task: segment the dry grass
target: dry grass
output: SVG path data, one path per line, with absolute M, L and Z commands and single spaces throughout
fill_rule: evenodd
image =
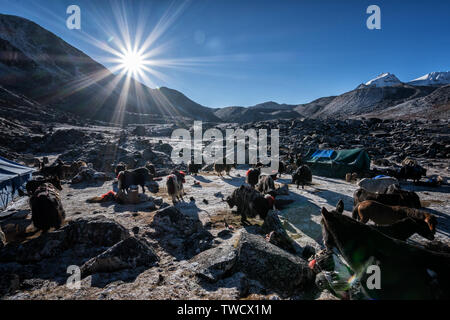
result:
M 431 199 L 427 200 L 421 200 L 420 203 L 421 201 L 421 206 L 424 207 L 428 207 L 433 204 L 438 204 L 436 205 L 443 204 L 444 202 L 444 201 L 436 199 Z
M 210 217 L 211 227 L 214 228 L 222 228 L 226 227 L 225 222 L 230 226 L 235 229 L 240 229 L 243 225 L 241 221 L 241 216 L 232 213 L 231 210 L 217 210 L 214 215 Z M 257 218 L 247 218 L 248 222 L 252 225 L 256 225 L 261 226 L 263 223 L 263 221 Z

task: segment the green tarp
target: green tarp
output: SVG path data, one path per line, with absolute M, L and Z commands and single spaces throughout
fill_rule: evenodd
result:
M 311 169 L 314 175 L 327 177 L 344 179 L 347 173 L 359 173 L 368 172 L 370 169 L 370 158 L 367 152 L 363 149 L 353 149 L 349 150 L 313 150 L 309 151 L 305 158 L 305 162 Z

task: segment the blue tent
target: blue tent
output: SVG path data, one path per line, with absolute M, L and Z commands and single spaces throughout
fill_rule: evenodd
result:
M 32 173 L 35 169 L 24 166 L 1 157 L 0 158 L 0 209 L 4 209 L 13 199 L 17 194 L 17 190 L 25 184 L 32 177 Z

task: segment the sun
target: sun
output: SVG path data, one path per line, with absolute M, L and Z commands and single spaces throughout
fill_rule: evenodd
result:
M 136 74 L 141 72 L 144 68 L 145 64 L 145 60 L 143 56 L 139 53 L 135 51 L 130 50 L 123 53 L 121 56 L 120 62 L 121 68 L 125 69 L 129 74 Z

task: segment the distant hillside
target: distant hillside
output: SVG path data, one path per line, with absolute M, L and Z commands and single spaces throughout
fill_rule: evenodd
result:
M 216 110 L 214 114 L 221 119 L 226 122 L 232 122 L 245 123 L 249 122 L 276 119 L 285 119 L 296 118 L 300 116 L 298 112 L 295 109 L 295 105 L 280 104 L 273 102 L 264 103 L 249 107 L 228 107 Z
M 345 118 L 352 117 L 369 113 L 374 113 L 399 104 L 409 100 L 419 98 L 428 95 L 437 88 L 431 87 L 417 87 L 401 84 L 401 85 L 377 87 L 366 87 L 350 91 L 334 98 L 325 106 L 313 114 L 308 113 L 304 115 L 315 118 L 325 118 L 332 117 Z M 299 110 L 300 114 L 303 111 Z
M 125 96 L 121 96 L 121 90 L 125 79 L 119 79 L 106 68 L 49 31 L 30 21 L 19 17 L 7 15 L 0 15 L 0 85 L 13 91 L 27 96 L 40 102 L 53 105 L 83 116 L 95 119 L 117 122 L 137 122 L 159 116 L 172 117 L 183 117 L 191 119 L 210 121 L 221 121 L 214 115 L 212 110 L 196 103 L 177 91 L 166 88 L 152 89 L 136 81 L 131 81 L 130 88 Z
M 392 107 L 382 110 L 381 112 L 368 114 L 367 116 L 376 116 L 381 118 L 400 119 L 450 119 L 450 85 L 439 88 L 426 96 L 410 100 Z

